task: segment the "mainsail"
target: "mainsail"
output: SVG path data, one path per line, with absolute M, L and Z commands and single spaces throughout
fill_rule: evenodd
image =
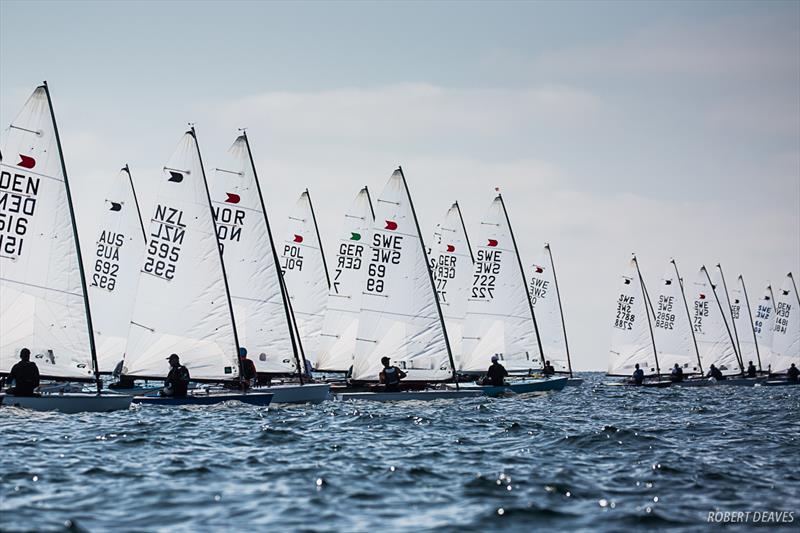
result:
M 646 375 L 657 375 L 661 372 L 655 351 L 655 347 L 644 289 L 644 285 L 635 255 L 630 261 L 627 272 L 621 277 L 616 304 L 616 310 L 612 330 L 612 336 L 609 361 L 608 375 L 623 376 L 631 376 L 637 363 Z
M 732 331 L 725 317 L 721 301 L 704 265 L 700 270 L 696 280 L 690 287 L 688 291 L 691 295 L 693 329 L 697 343 L 701 361 L 707 371 L 713 363 L 723 374 L 730 375 L 739 374 L 743 371 L 740 367 Z
M 800 301 L 791 271 L 787 275 L 775 301 L 775 320 L 773 328 L 772 351 L 772 372 L 785 373 L 792 363 L 800 368 Z
M 194 379 L 227 380 L 239 377 L 237 336 L 209 193 L 194 129 L 185 134 L 159 176 L 154 211 L 148 222 L 148 243 L 140 277 L 125 359 L 125 374 L 135 377 L 162 377 L 168 373 L 169 367 L 165 359 L 170 353 L 177 353 Z
M 130 171 L 127 165 L 112 180 L 105 198 L 91 254 L 87 258 L 88 293 L 94 312 L 93 324 L 100 372 L 111 372 L 124 355 L 139 278 L 139 269 L 144 255 L 146 238 Z
M 339 239 L 331 286 L 328 296 L 327 309 L 321 335 L 322 348 L 316 363 L 317 370 L 347 372 L 353 364 L 353 359 L 355 352 L 362 292 L 366 277 L 370 251 L 368 242 L 369 232 L 375 222 L 374 213 L 368 189 L 364 186 L 357 195 L 352 205 L 345 215 L 343 228 Z
M 247 348 L 258 372 L 267 373 L 295 373 L 299 367 L 288 310 L 281 285 L 280 272 L 277 266 L 277 258 L 261 193 L 251 156 L 247 137 L 245 133 L 236 139 L 229 151 L 229 158 L 225 168 L 216 168 L 210 188 L 219 244 L 223 255 L 240 346 Z
M 744 282 L 742 275 L 738 276 L 738 283 L 730 290 L 730 303 L 733 322 L 737 336 L 740 356 L 746 366 L 751 360 L 759 370 L 762 370 L 761 360 L 754 330 L 755 327 L 749 304 L 746 288 Z
M 280 251 L 281 267 L 305 356 L 312 361 L 316 360 L 321 347 L 321 335 L 330 282 L 309 191 L 305 190 L 301 195 L 289 219 L 288 235 Z
M 737 357 L 740 369 L 744 369 L 744 362 L 742 361 L 741 352 L 737 323 L 734 319 L 733 314 L 733 308 L 724 274 L 721 266 L 718 262 L 715 269 L 712 278 L 712 285 L 716 292 L 721 305 L 723 309 L 723 315 L 731 333 L 737 353 Z
M 424 245 L 405 179 L 401 169 L 397 169 L 389 179 L 375 204 L 375 221 L 367 236 L 368 250 L 367 276 L 362 287 L 362 297 L 353 370 L 353 381 L 376 381 L 382 368 L 381 359 L 385 355 L 408 374 L 408 381 L 434 381 L 447 379 L 454 375 L 453 363 L 443 319 L 436 295 Z
M 456 201 L 449 209 L 444 220 L 437 228 L 438 237 L 431 246 L 430 258 L 432 271 L 438 297 L 445 323 L 453 358 L 457 365 L 461 359 L 463 328 L 466 315 L 467 299 L 471 290 L 474 261 L 471 248 L 461 214 L 459 205 Z
M 756 339 L 757 349 L 760 356 L 761 364 L 761 370 L 766 372 L 774 368 L 777 372 L 777 367 L 773 366 L 772 344 L 775 315 L 774 298 L 771 287 L 769 284 L 765 289 L 762 295 L 754 304 L 752 313 L 753 317 L 753 328 Z
M 531 265 L 529 283 L 528 287 L 533 308 L 536 313 L 537 323 L 541 335 L 543 350 L 547 355 L 548 359 L 557 372 L 572 373 L 562 307 L 552 254 L 549 244 L 545 244 L 539 260 Z
M 697 349 L 692 329 L 691 318 L 688 311 L 682 286 L 675 261 L 671 260 L 666 270 L 658 290 L 651 302 L 653 306 L 653 333 L 656 342 L 659 366 L 663 373 L 669 373 L 676 363 L 686 374 L 698 374 L 702 372 Z
M 0 140 L 0 373 L 7 373 L 18 360 L 21 348 L 29 348 L 41 375 L 47 377 L 91 379 L 96 369 L 94 339 L 70 191 L 47 83 L 36 89 Z
M 462 348 L 463 355 L 458 369 L 468 372 L 485 371 L 491 363 L 490 358 L 496 354 L 508 370 L 522 371 L 541 368 L 542 350 L 527 288 L 527 277 L 524 273 L 502 197 L 498 193 L 481 223 L 477 244 L 472 281 L 468 300 Z

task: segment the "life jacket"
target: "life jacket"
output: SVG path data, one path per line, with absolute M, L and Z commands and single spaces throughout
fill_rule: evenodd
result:
M 392 386 L 399 385 L 400 381 L 399 373 L 397 368 L 393 366 L 384 368 L 385 385 Z

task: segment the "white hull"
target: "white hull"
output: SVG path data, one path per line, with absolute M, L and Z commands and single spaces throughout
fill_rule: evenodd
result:
M 313 383 L 304 385 L 294 384 L 276 385 L 254 389 L 253 392 L 267 392 L 273 394 L 272 405 L 279 404 L 288 404 L 307 403 L 318 404 L 328 399 L 330 392 L 330 384 L 325 383 L 323 384 Z
M 457 399 L 484 396 L 483 390 L 431 390 L 429 391 L 412 391 L 390 392 L 363 392 L 341 393 L 335 394 L 336 400 L 340 401 L 359 400 L 384 402 L 393 401 L 427 401 L 443 399 Z
M 69 414 L 84 412 L 105 412 L 128 409 L 131 403 L 132 397 L 123 395 L 102 395 L 83 393 L 67 393 L 65 394 L 46 394 L 36 397 L 20 397 L 5 395 L 0 396 L 3 407 L 18 407 L 38 411 L 56 411 Z

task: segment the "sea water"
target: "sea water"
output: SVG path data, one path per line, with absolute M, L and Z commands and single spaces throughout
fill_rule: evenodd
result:
M 800 524 L 800 387 L 727 387 L 652 389 L 604 386 L 601 374 L 584 374 L 585 385 L 539 396 L 394 403 L 352 402 L 264 409 L 239 404 L 174 408 L 138 406 L 126 412 L 74 415 L 36 413 L 0 406 L 0 529 L 4 531 L 85 529 L 91 531 L 274 531 L 297 530 L 331 531 L 508 530 L 633 531 L 649 528 L 701 531 L 727 523 L 726 531 L 744 530 L 759 525 L 797 529 Z

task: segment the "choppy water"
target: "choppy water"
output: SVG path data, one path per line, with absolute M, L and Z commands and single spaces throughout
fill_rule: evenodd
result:
M 602 376 L 592 373 L 581 387 L 546 396 L 398 404 L 336 403 L 265 410 L 237 404 L 205 408 L 138 407 L 129 412 L 76 415 L 33 413 L 0 407 L 0 530 L 63 530 L 68 519 L 88 530 L 147 531 L 267 530 L 376 531 L 545 529 L 599 531 L 634 530 L 649 527 L 705 530 L 709 511 L 793 511 L 795 529 L 800 525 L 800 387 L 756 388 L 723 387 L 650 390 L 601 386 Z

